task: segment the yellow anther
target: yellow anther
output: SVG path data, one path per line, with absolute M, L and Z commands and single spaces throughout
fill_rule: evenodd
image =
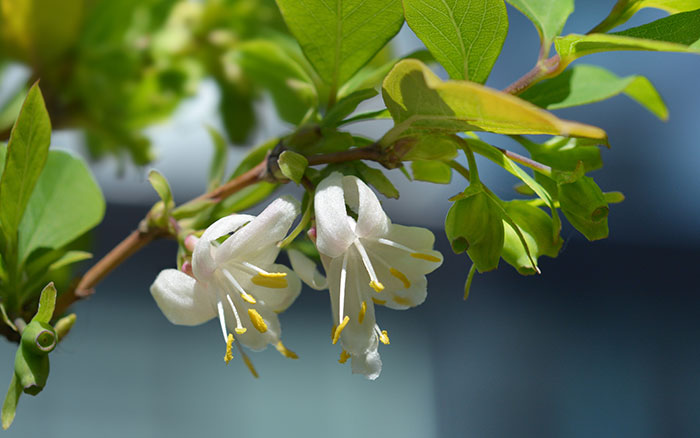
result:
M 390 339 L 389 341 L 388 333 L 386 330 L 382 330 L 380 334 L 379 339 L 383 344 L 388 345 L 390 344 Z
M 362 301 L 361 306 L 361 308 L 358 317 L 358 321 L 361 325 L 362 324 L 366 313 L 367 306 L 365 301 Z
M 266 324 L 260 314 L 254 309 L 248 309 L 248 314 L 251 321 L 255 328 L 261 333 L 265 333 L 268 329 Z
M 236 329 L 235 327 L 235 332 L 240 335 L 246 333 L 247 329 L 244 327 L 237 327 Z
M 298 355 L 294 352 L 290 350 L 283 345 L 282 341 L 279 341 L 275 346 L 278 351 L 281 354 L 286 357 L 292 359 L 298 359 Z
M 398 295 L 396 294 L 392 294 L 392 298 L 397 304 L 405 306 L 413 306 L 413 302 L 409 299 Z
M 337 325 L 333 325 L 332 327 L 331 334 L 331 341 L 334 338 L 336 329 L 337 329 Z
M 349 322 L 350 318 L 346 315 L 342 322 L 340 323 L 334 332 L 332 343 L 336 344 L 343 330 Z
M 258 275 L 265 278 L 283 278 L 287 276 L 287 273 L 283 272 L 262 272 L 258 274 Z
M 260 377 L 259 376 L 249 357 L 247 355 L 243 355 L 243 357 L 244 361 L 252 375 L 256 378 Z
M 256 304 L 256 301 L 254 297 L 247 293 L 243 292 L 240 295 L 242 299 L 251 304 Z
M 262 275 L 264 274 L 258 274 L 252 277 L 251 281 L 256 285 L 271 288 L 285 288 L 289 285 L 286 278 L 286 273 L 279 273 L 284 275 L 274 276 L 270 276 L 273 274 Z
M 428 254 L 422 253 L 411 253 L 410 255 L 415 258 L 424 260 L 432 262 L 439 262 L 442 260 L 439 258 Z
M 369 284 L 375 291 L 379 293 L 380 292 L 385 289 L 382 283 L 374 280 L 372 280 Z
M 374 297 L 371 298 L 374 303 L 378 305 L 382 305 L 386 304 L 386 300 L 381 300 Z
M 411 284 L 406 275 L 399 271 L 393 268 L 390 268 L 390 273 L 395 277 L 399 279 L 407 289 L 411 287 Z
M 346 363 L 347 361 L 351 356 L 347 351 L 343 350 L 340 355 L 338 362 L 342 364 Z
M 228 364 L 233 358 L 232 350 L 232 346 L 234 341 L 234 336 L 230 333 L 229 333 L 227 338 L 226 349 L 226 353 L 224 359 L 226 364 Z

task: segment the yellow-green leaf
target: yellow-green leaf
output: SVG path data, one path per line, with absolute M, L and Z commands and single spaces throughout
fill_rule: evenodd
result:
M 635 13 L 644 8 L 653 8 L 662 10 L 672 14 L 700 9 L 700 0 L 618 0 L 609 15 L 599 24 L 594 28 L 592 32 L 601 33 L 605 32 L 627 22 Z
M 416 60 L 404 60 L 395 66 L 385 80 L 383 86 L 383 95 L 385 103 L 395 122 L 395 126 L 382 140 L 382 144 L 391 144 L 400 137 L 418 132 L 432 132 L 439 131 L 451 133 L 466 131 L 485 131 L 504 134 L 542 134 L 584 137 L 598 140 L 603 143 L 607 142 L 606 134 L 602 129 L 588 125 L 563 120 L 544 110 L 520 98 L 479 84 L 462 81 L 442 81 L 427 66 Z

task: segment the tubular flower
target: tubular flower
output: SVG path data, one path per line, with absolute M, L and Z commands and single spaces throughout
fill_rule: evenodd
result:
M 294 353 L 286 349 L 280 341 L 281 329 L 277 314 L 289 307 L 299 294 L 302 285 L 297 275 L 287 267 L 274 263 L 279 251 L 277 243 L 284 238 L 299 212 L 298 202 L 290 198 L 279 198 L 273 202 L 258 216 L 236 214 L 222 218 L 208 227 L 195 245 L 191 264 L 192 276 L 174 269 L 163 270 L 158 276 L 150 289 L 156 303 L 171 323 L 182 325 L 198 325 L 218 316 L 223 337 L 227 346 L 225 358 L 226 363 L 232 358 L 232 343 L 237 342 L 255 350 L 263 349 L 271 343 L 286 357 L 297 357 Z M 221 237 L 231 235 L 222 243 L 218 243 Z
M 318 185 L 314 201 L 317 239 L 316 243 L 327 275 L 334 323 L 331 340 L 334 344 L 340 341 L 343 348 L 339 362 L 344 363 L 350 357 L 353 373 L 360 373 L 371 379 L 376 379 L 381 372 L 381 361 L 377 350 L 379 342 L 389 344 L 388 333 L 379 327 L 375 320 L 374 305 L 378 304 L 394 309 L 405 309 L 419 305 L 425 300 L 427 292 L 426 275 L 441 265 L 443 259 L 441 254 L 433 249 L 434 237 L 428 229 L 392 224 L 384 212 L 374 192 L 360 179 L 334 172 Z

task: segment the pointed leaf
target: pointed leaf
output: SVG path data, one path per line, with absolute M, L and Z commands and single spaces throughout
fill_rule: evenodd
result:
M 149 173 L 148 180 L 161 199 L 168 210 L 174 206 L 174 203 L 171 189 L 169 184 L 166 178 L 160 172 L 153 168 Z
M 336 103 L 336 104 L 325 116 L 322 122 L 322 126 L 335 127 L 347 117 L 354 112 L 359 104 L 374 97 L 379 93 L 373 89 L 361 89 L 350 94 L 344 97 Z
M 447 71 L 451 78 L 481 83 L 485 83 L 500 52 L 508 30 L 508 18 L 503 0 L 457 0 L 453 1 L 441 0 L 428 1 L 422 0 L 403 0 L 406 20 L 410 27 Z
M 636 101 L 662 120 L 666 120 L 668 116 L 668 110 L 662 98 L 648 79 L 642 76 L 619 77 L 604 68 L 590 65 L 577 65 L 554 78 L 538 83 L 518 96 L 539 106 L 550 110 L 571 107 L 601 101 L 623 93 Z
M 363 0 L 277 0 L 278 5 L 289 28 L 300 44 L 305 54 L 323 80 L 330 84 L 332 90 L 336 90 L 373 57 L 400 29 L 403 22 L 403 12 L 401 0 L 369 1 Z
M 607 141 L 604 130 L 591 126 L 562 120 L 530 103 L 512 95 L 474 83 L 458 81 L 441 81 L 428 67 L 416 60 L 406 60 L 399 63 L 386 78 L 383 85 L 383 97 L 396 125 L 382 140 L 382 144 L 390 144 L 399 138 L 412 132 L 439 131 L 451 133 L 466 131 L 486 131 L 507 134 L 546 134 L 593 138 L 603 142 Z
M 545 49 L 549 49 L 551 43 L 554 37 L 558 36 L 561 32 L 569 16 L 574 10 L 574 0 L 505 0 L 510 4 L 520 11 L 530 19 L 538 30 L 542 44 Z
M 359 161 L 353 164 L 358 173 L 360 178 L 373 187 L 382 194 L 388 198 L 399 199 L 399 193 L 397 189 L 385 175 L 384 172 L 378 169 L 372 168 Z
M 37 312 L 31 321 L 36 321 L 42 323 L 48 324 L 52 318 L 55 309 L 57 292 L 53 282 L 51 282 L 45 286 L 41 293 Z
M 601 23 L 594 28 L 593 32 L 600 33 L 606 32 L 626 22 L 638 11 L 644 8 L 653 8 L 660 9 L 672 14 L 700 9 L 700 0 L 618 0 L 611 12 Z
M 12 245 L 17 242 L 17 232 L 35 186 L 46 163 L 51 136 L 51 126 L 49 118 L 39 86 L 35 83 L 30 89 L 24 102 L 18 118 L 12 130 L 7 147 L 4 167 L 0 181 L 0 224 L 8 246 Z
M 213 190 L 221 185 L 226 171 L 226 167 L 228 159 L 228 152 L 225 139 L 215 128 L 208 126 L 207 130 L 212 140 L 214 151 L 210 165 L 208 178 L 207 191 Z
M 15 417 L 17 407 L 19 399 L 22 393 L 22 388 L 21 384 L 14 373 L 13 373 L 8 391 L 2 407 L 1 419 L 2 421 L 2 427 L 5 431 L 10 427 Z

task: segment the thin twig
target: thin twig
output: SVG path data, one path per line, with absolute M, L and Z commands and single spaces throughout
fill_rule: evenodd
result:
M 538 62 L 533 69 L 504 89 L 504 92 L 516 95 L 521 93 L 531 86 L 555 72 L 559 69 L 560 57 L 558 54 L 547 59 L 539 61 Z

